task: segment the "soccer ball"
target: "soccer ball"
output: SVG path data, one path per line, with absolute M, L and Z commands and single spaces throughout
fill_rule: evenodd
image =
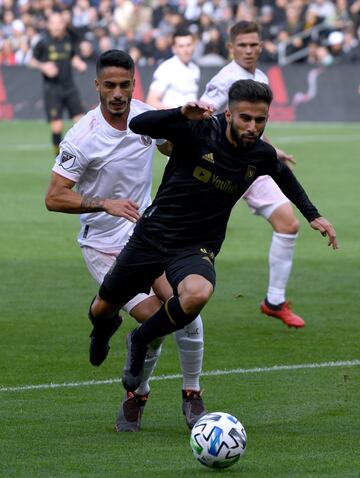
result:
M 199 462 L 208 467 L 217 469 L 230 467 L 237 462 L 244 453 L 246 448 L 247 437 L 246 432 L 242 424 L 233 416 L 227 413 L 221 412 L 213 412 L 205 415 L 196 422 L 191 432 L 190 445 L 195 457 Z

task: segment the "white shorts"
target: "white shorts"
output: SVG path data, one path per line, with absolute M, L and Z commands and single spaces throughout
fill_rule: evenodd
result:
M 254 181 L 254 182 L 242 197 L 246 202 L 253 214 L 261 215 L 267 219 L 268 219 L 277 208 L 283 204 L 290 202 L 288 198 L 283 193 L 273 179 L 269 176 L 261 176 Z
M 114 254 L 106 253 L 102 252 L 90 247 L 85 246 L 80 248 L 81 249 L 86 265 L 90 273 L 96 281 L 100 284 L 103 282 L 104 277 L 108 271 L 115 261 L 118 254 Z M 156 294 L 151 289 L 150 294 L 141 293 L 137 295 L 121 308 L 129 313 L 134 307 L 144 300 Z

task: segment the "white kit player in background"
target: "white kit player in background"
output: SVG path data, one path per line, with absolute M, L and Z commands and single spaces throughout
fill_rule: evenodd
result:
M 96 281 L 100 284 L 131 235 L 136 221 L 151 202 L 152 162 L 156 140 L 135 134 L 128 127 L 128 123 L 134 116 L 153 108 L 140 101 L 131 98 L 135 86 L 133 61 L 128 54 L 119 50 L 110 50 L 99 57 L 96 68 L 97 78 L 95 82 L 101 103 L 69 130 L 61 144 L 60 154 L 56 159 L 46 199 L 48 210 L 80 214 L 81 229 L 78 238 L 84 259 L 89 271 Z M 175 334 L 183 373 L 182 408 L 189 428 L 205 413 L 200 391 L 199 379 L 202 367 L 203 345 L 202 323 L 200 318 Z M 162 339 L 152 344 L 147 355 L 143 380 L 136 392 L 126 393 L 116 420 L 115 430 L 120 431 L 139 431 L 144 407 L 150 390 L 148 381 L 160 354 Z M 147 294 L 139 294 L 122 307 L 140 323 L 153 315 L 161 306 L 162 302 L 172 295 L 172 291 L 164 276 L 154 283 L 154 290 Z M 117 315 L 106 321 L 98 321 L 89 313 L 93 327 L 90 343 L 90 362 L 97 367 L 105 360 L 109 350 L 109 341 L 123 320 Z
M 173 35 L 173 44 L 172 49 L 174 56 L 160 64 L 154 72 L 146 102 L 158 109 L 177 107 L 197 99 L 200 79 L 200 68 L 192 61 L 195 45 L 194 38 L 189 30 L 178 30 Z
M 272 243 L 269 252 L 269 278 L 267 294 L 260 306 L 261 311 L 267 315 L 281 319 L 284 324 L 299 328 L 305 325 L 304 320 L 293 312 L 285 298 L 286 287 L 290 276 L 296 240 L 298 236 L 299 224 L 291 204 L 270 176 L 262 176 L 253 183 L 243 197 L 253 213 L 263 216 L 271 225 L 273 229 Z M 212 104 L 217 113 L 225 111 L 227 107 L 227 101 L 229 88 L 236 80 L 247 79 L 268 83 L 267 75 L 256 67 L 262 47 L 259 27 L 256 23 L 247 21 L 240 21 L 231 28 L 228 46 L 233 59 L 230 63 L 223 67 L 207 84 L 205 91 L 199 100 Z M 292 157 L 280 149 L 276 148 L 279 159 L 289 163 L 295 163 Z M 264 135 L 263 140 L 270 142 Z

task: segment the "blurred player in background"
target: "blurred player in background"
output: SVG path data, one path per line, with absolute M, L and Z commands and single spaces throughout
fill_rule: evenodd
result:
M 158 109 L 162 109 L 179 106 L 189 101 L 197 99 L 200 77 L 200 69 L 192 60 L 195 46 L 195 42 L 193 36 L 189 30 L 179 30 L 173 34 L 173 44 L 172 49 L 174 56 L 160 64 L 154 73 L 147 97 L 146 102 Z
M 86 64 L 77 53 L 77 43 L 74 38 L 67 30 L 66 23 L 61 13 L 50 13 L 48 20 L 47 33 L 43 36 L 35 46 L 33 52 L 33 57 L 29 63 L 30 67 L 38 69 L 43 74 L 43 95 L 47 119 L 50 125 L 53 146 L 56 156 L 59 152 L 59 145 L 61 141 L 64 128 L 63 115 L 64 110 L 67 110 L 71 119 L 75 122 L 79 120 L 84 114 L 84 109 L 80 99 L 80 96 L 73 79 L 72 70 L 73 67 L 83 73 L 87 68 Z
M 98 57 L 96 87 L 100 97 L 100 105 L 91 111 L 68 132 L 60 146 L 60 153 L 56 160 L 46 198 L 47 209 L 55 211 L 80 214 L 81 228 L 78 238 L 85 262 L 91 275 L 100 283 L 129 239 L 136 221 L 151 202 L 152 161 L 156 142 L 147 136 L 134 134 L 127 126 L 130 119 L 140 113 L 154 108 L 132 98 L 135 83 L 133 61 L 127 53 L 117 50 L 111 50 Z M 193 323 L 176 333 L 176 340 L 179 351 L 183 373 L 182 408 L 189 428 L 205 413 L 200 391 L 199 379 L 202 365 L 203 346 L 202 323 L 199 317 Z M 139 431 L 143 412 L 150 390 L 148 380 L 155 366 L 161 350 L 162 338 L 150 345 L 146 360 L 143 380 L 137 390 L 126 393 L 116 420 L 116 431 Z M 153 286 L 161 300 L 152 292 L 148 295 L 141 292 L 122 308 L 138 321 L 142 322 L 155 313 L 173 292 L 163 276 Z M 98 367 L 105 359 L 109 350 L 109 340 L 121 324 L 122 318 L 117 314 L 108 319 L 97 320 L 89 313 L 93 326 L 90 344 L 90 362 Z
M 253 213 L 264 217 L 271 225 L 273 229 L 272 241 L 269 252 L 269 278 L 267 294 L 260 306 L 261 311 L 266 315 L 278 318 L 286 325 L 298 328 L 305 326 L 304 320 L 293 312 L 285 297 L 286 288 L 291 271 L 294 251 L 299 229 L 299 222 L 295 215 L 292 205 L 271 177 L 263 176 L 257 179 L 246 192 L 243 197 Z M 212 104 L 217 112 L 223 112 L 227 107 L 228 91 L 233 82 L 240 79 L 251 79 L 268 84 L 268 79 L 265 73 L 257 68 L 257 64 L 262 47 L 259 27 L 256 23 L 247 21 L 240 21 L 231 28 L 228 46 L 233 59 L 230 63 L 222 68 L 207 84 L 205 91 L 199 100 Z M 295 163 L 292 156 L 275 147 L 279 159 L 288 163 Z M 270 143 L 269 139 L 264 134 L 263 139 Z

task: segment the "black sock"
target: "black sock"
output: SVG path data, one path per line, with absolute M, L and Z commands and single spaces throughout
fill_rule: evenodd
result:
M 62 137 L 61 133 L 52 133 L 52 142 L 55 154 L 58 155 L 59 153 L 59 146 L 61 142 L 62 138 Z
M 197 317 L 198 313 L 190 315 L 185 313 L 181 307 L 180 302 L 178 297 L 172 297 L 151 317 L 142 324 L 136 331 L 133 337 L 135 341 L 143 345 L 147 345 L 155 339 L 169 334 L 175 331 L 183 328 Z

